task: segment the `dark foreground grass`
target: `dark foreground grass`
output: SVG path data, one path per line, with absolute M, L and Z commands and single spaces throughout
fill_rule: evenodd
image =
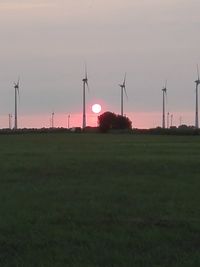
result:
M 30 135 L 0 136 L 0 266 L 49 267 L 65 266 L 76 267 L 132 267 L 136 266 L 153 267 L 164 266 L 169 267 L 181 267 L 200 266 L 200 137 L 184 137 L 113 135 L 55 134 L 38 135 Z

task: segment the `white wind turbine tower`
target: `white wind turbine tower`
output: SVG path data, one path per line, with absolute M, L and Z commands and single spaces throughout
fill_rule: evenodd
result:
M 198 111 L 198 87 L 200 83 L 199 70 L 198 64 L 197 66 L 197 75 L 198 77 L 196 81 L 195 80 L 196 86 L 196 102 L 195 117 L 195 128 L 197 128 L 198 130 L 199 126 L 199 121 L 198 114 L 199 116 Z
M 55 113 L 54 110 L 51 114 L 51 125 L 53 129 L 54 127 L 54 117 Z
M 166 103 L 167 89 L 167 80 L 165 84 L 165 85 L 162 90 L 163 94 L 163 107 L 162 122 L 162 128 L 166 129 L 165 128 L 165 121 L 166 113 L 165 109 Z
M 12 114 L 10 112 L 8 115 L 8 123 L 9 129 L 12 129 Z
M 16 82 L 14 82 L 15 96 L 15 109 L 14 124 L 14 129 L 16 130 L 18 127 L 18 103 L 17 99 L 18 101 L 19 91 L 19 83 L 20 79 L 18 78 L 17 84 Z
M 122 84 L 119 84 L 119 85 L 121 89 L 121 116 L 124 116 L 124 108 L 123 101 L 124 103 L 123 97 L 124 99 L 124 93 L 125 93 L 127 98 L 128 98 L 126 90 L 126 74 L 125 72 L 124 80 Z
M 88 79 L 87 74 L 87 68 L 85 65 L 85 77 L 82 79 L 83 83 L 83 115 L 82 128 L 84 129 L 86 126 L 86 94 L 85 89 L 86 91 L 86 85 L 89 91 Z

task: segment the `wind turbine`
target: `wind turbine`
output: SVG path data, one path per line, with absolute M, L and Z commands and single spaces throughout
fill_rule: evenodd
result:
M 54 129 L 54 117 L 55 113 L 54 110 L 51 114 L 52 129 L 53 127 Z
M 69 113 L 67 119 L 68 117 L 68 125 L 67 123 L 68 126 L 68 130 L 70 127 L 70 117 L 71 117 Z
M 124 92 L 127 98 L 128 98 L 126 90 L 126 72 L 124 78 L 124 79 L 122 84 L 119 84 L 119 85 L 121 89 L 121 116 L 124 116 L 124 112 L 123 101 Z
M 18 78 L 17 84 L 16 82 L 14 82 L 15 96 L 15 112 L 14 129 L 16 130 L 18 127 L 18 107 L 17 96 L 19 96 L 19 83 L 20 79 Z
M 163 94 L 163 107 L 162 122 L 162 128 L 165 128 L 165 104 L 166 100 L 165 99 L 167 95 L 167 80 L 165 84 L 165 85 L 162 90 Z
M 171 128 L 173 125 L 173 115 L 172 113 L 170 117 L 171 119 Z
M 196 81 L 195 80 L 196 86 L 196 103 L 195 118 L 195 128 L 197 128 L 198 130 L 199 126 L 199 121 L 198 114 L 199 116 L 198 111 L 198 87 L 200 83 L 199 70 L 198 63 L 197 65 L 197 75 L 198 77 Z
M 12 114 L 10 113 L 8 114 L 9 124 L 9 129 L 12 129 Z
M 83 83 L 83 115 L 82 128 L 84 129 L 86 126 L 86 94 L 85 89 L 86 91 L 86 85 L 89 91 L 88 79 L 87 74 L 87 68 L 85 64 L 85 77 L 82 79 Z
M 170 114 L 171 113 L 167 112 L 167 130 L 169 127 L 169 120 Z

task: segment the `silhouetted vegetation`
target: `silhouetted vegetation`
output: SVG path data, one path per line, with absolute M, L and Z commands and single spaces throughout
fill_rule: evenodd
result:
M 148 129 L 133 129 L 133 133 L 135 134 L 139 134 L 156 135 L 191 135 L 200 135 L 200 129 L 197 129 L 192 126 L 191 126 L 182 125 L 178 127 L 179 128 L 175 127 L 174 126 L 168 129 L 164 129 L 160 127 Z
M 118 115 L 117 115 L 114 113 L 107 111 L 98 117 L 98 122 L 100 131 L 103 132 L 108 132 L 109 130 L 116 129 L 131 129 L 132 127 L 132 123 L 129 119 L 129 118 L 124 116 Z
M 53 133 L 78 133 L 82 132 L 82 129 L 79 127 L 74 127 L 69 129 L 67 128 L 60 127 L 57 127 L 53 128 L 26 128 L 10 129 L 6 128 L 4 129 L 0 129 L 0 134 L 21 134 L 36 133 L 34 134 L 43 133 L 48 133 L 46 134 Z
M 127 117 L 123 117 L 110 112 L 106 112 L 99 117 L 102 124 L 97 127 L 93 127 L 87 126 L 84 130 L 80 127 L 73 127 L 69 129 L 61 127 L 49 128 L 28 128 L 10 129 L 6 128 L 4 129 L 0 129 L 0 135 L 4 135 L 27 134 L 38 134 L 43 133 L 41 134 L 62 133 L 70 134 L 77 133 L 92 133 L 107 132 L 113 134 L 131 134 L 136 135 L 140 134 L 145 135 L 186 135 L 190 136 L 195 135 L 200 135 L 200 129 L 197 129 L 193 126 L 181 125 L 178 127 L 174 126 L 169 128 L 164 129 L 160 127 L 153 128 L 147 129 L 143 129 L 131 128 L 131 121 Z

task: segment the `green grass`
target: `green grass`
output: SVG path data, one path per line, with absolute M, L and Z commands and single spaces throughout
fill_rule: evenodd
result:
M 156 267 L 160 266 L 181 267 L 200 266 L 200 137 L 196 136 L 185 137 L 181 136 L 151 136 L 84 134 L 29 134 L 27 135 L 0 135 L 0 266 L 49 267 L 67 266 L 74 267 Z

